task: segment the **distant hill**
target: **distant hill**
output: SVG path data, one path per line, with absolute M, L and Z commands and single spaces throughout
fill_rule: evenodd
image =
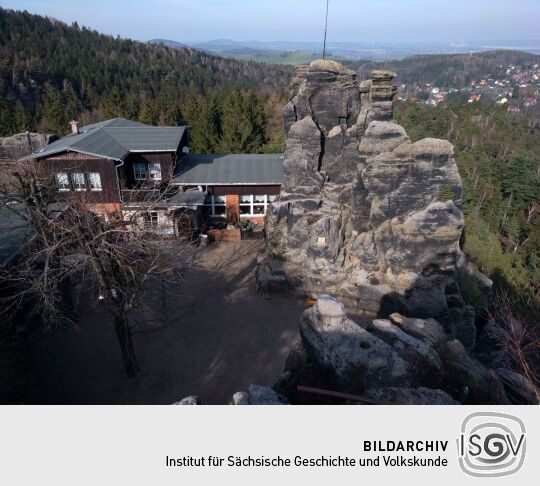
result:
M 164 39 L 152 39 L 146 42 L 149 44 L 154 44 L 163 45 L 167 47 L 176 48 L 189 48 L 189 46 L 185 44 L 178 42 L 170 40 Z
M 82 122 L 91 122 L 101 118 L 121 115 L 130 118 L 144 120 L 149 123 L 176 124 L 185 121 L 185 106 L 194 99 L 214 93 L 222 99 L 234 88 L 253 91 L 258 94 L 286 92 L 293 70 L 286 66 L 271 66 L 258 63 L 224 59 L 196 49 L 144 43 L 105 35 L 75 24 L 69 25 L 54 19 L 0 8 L 0 137 L 27 130 L 47 132 L 65 131 L 69 120 L 79 116 Z
M 473 43 L 463 42 L 408 42 L 403 43 L 395 42 L 334 42 L 330 40 L 327 45 L 327 54 L 329 58 L 356 62 L 396 60 L 403 59 L 418 55 L 470 54 L 472 52 L 482 52 L 498 50 L 514 50 L 536 54 L 540 54 L 540 40 L 530 40 L 507 42 L 493 40 Z M 297 62 L 302 62 L 322 56 L 322 42 L 292 41 L 238 41 L 227 39 L 217 39 L 199 42 L 187 42 L 183 44 L 170 40 L 159 39 L 156 41 L 171 46 L 178 46 L 185 45 L 225 57 L 253 60 L 264 62 L 291 64 Z
M 347 66 L 357 71 L 362 79 L 368 79 L 372 71 L 376 69 L 389 69 L 394 71 L 399 75 L 395 82 L 408 84 L 417 83 L 430 83 L 440 87 L 446 87 L 461 88 L 467 86 L 471 80 L 477 80 L 489 75 L 495 79 L 504 77 L 507 64 L 523 65 L 540 64 L 540 55 L 510 50 L 491 51 L 462 54 L 423 55 L 413 56 L 400 60 L 378 61 L 343 61 Z

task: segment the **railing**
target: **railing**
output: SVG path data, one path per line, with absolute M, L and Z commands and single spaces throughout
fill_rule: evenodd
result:
M 145 202 L 149 203 L 158 201 L 163 196 L 162 192 L 158 189 L 134 189 L 132 190 L 122 190 L 122 197 L 124 203 L 131 203 L 136 202 L 138 203 Z

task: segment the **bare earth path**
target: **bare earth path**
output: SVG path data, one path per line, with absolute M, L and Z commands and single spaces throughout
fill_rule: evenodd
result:
M 29 364 L 28 403 L 92 404 L 169 404 L 191 394 L 200 395 L 207 404 L 227 404 L 235 391 L 246 389 L 251 383 L 271 385 L 282 370 L 287 353 L 298 334 L 299 318 L 304 306 L 297 301 L 282 299 L 260 299 L 256 297 L 254 275 L 256 255 L 263 242 L 244 241 L 216 243 L 199 251 L 181 289 L 167 298 L 167 307 L 157 304 L 161 320 L 166 322 L 165 327 L 150 328 L 146 324 L 134 338 L 142 371 L 141 377 L 129 381 L 122 376 L 121 364 L 111 320 L 103 311 L 90 311 L 85 314 L 78 329 L 52 333 L 33 340 Z

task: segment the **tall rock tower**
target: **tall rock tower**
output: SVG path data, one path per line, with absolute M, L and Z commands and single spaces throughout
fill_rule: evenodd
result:
M 273 204 L 266 223 L 267 245 L 259 260 L 257 278 L 259 294 L 282 292 L 314 297 L 328 293 L 342 300 L 351 312 L 381 315 L 396 311 L 411 316 L 445 318 L 449 316 L 449 306 L 459 306 L 462 312 L 463 302 L 453 277 L 460 254 L 459 241 L 464 222 L 461 208 L 462 187 L 450 142 L 428 138 L 412 144 L 403 128 L 394 121 L 392 107 L 396 89 L 391 83 L 396 74 L 388 71 L 374 71 L 370 80 L 359 83 L 354 72 L 333 61 L 321 60 L 297 68 L 284 114 L 286 135 L 285 172 L 280 199 Z

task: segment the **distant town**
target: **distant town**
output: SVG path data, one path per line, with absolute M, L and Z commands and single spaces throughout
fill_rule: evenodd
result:
M 472 104 L 483 101 L 494 102 L 500 105 L 507 105 L 509 111 L 528 111 L 532 108 L 539 106 L 540 90 L 540 64 L 522 65 L 509 64 L 505 66 L 497 66 L 505 75 L 497 77 L 487 74 L 483 77 L 471 80 L 466 87 L 458 88 L 445 88 L 437 86 L 432 83 L 413 83 L 400 85 L 397 98 L 401 100 L 411 100 L 434 106 L 446 103 L 452 100 L 462 100 Z

